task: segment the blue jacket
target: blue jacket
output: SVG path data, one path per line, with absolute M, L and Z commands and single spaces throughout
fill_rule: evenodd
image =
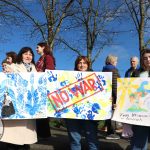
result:
M 114 66 L 110 64 L 105 66 L 104 66 L 102 71 L 105 72 L 112 72 L 112 91 L 113 103 L 115 104 L 116 103 L 117 93 L 117 78 L 121 77 L 120 76 L 120 75 L 117 68 Z

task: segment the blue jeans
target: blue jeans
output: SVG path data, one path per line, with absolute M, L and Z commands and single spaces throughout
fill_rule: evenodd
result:
M 131 142 L 131 150 L 147 150 L 148 148 L 148 139 L 150 131 L 150 127 L 142 126 L 138 126 L 134 125 L 133 128 L 133 136 Z
M 70 119 L 66 119 L 66 124 L 67 128 L 70 141 L 71 150 L 81 150 L 81 137 L 82 131 L 84 131 L 86 140 L 88 144 L 89 150 L 98 150 L 98 146 L 97 131 L 97 123 L 96 121 L 84 120 Z

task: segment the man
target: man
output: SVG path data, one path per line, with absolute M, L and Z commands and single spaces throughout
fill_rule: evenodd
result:
M 131 57 L 130 61 L 131 67 L 126 71 L 125 76 L 126 77 L 131 77 L 134 71 L 140 68 L 138 66 L 139 61 L 138 57 L 134 56 L 132 57 Z
M 138 57 L 134 56 L 132 57 L 131 57 L 130 61 L 131 67 L 126 71 L 125 76 L 126 77 L 132 77 L 132 75 L 135 71 L 139 69 L 138 65 L 139 61 Z M 123 127 L 122 136 L 125 138 L 129 138 L 133 136 L 132 126 L 128 124 L 125 124 L 124 122 Z

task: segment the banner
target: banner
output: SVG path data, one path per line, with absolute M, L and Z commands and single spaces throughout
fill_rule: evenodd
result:
M 112 110 L 112 102 L 111 98 L 112 84 L 112 73 L 96 72 L 88 72 L 70 71 L 66 71 L 55 70 L 51 71 L 47 71 L 46 73 L 47 79 L 48 101 L 48 108 L 47 113 L 48 117 L 65 118 L 81 119 L 96 120 L 103 120 L 111 118 Z
M 46 110 L 47 90 L 46 86 L 47 84 L 47 79 L 45 75 L 45 73 L 20 73 L 10 74 L 0 73 L 0 118 L 3 119 L 24 119 L 41 118 L 45 118 L 46 116 Z
M 150 79 L 148 78 L 119 78 L 117 81 L 118 85 L 117 92 L 117 107 L 115 111 L 113 116 L 113 120 L 126 123 L 131 124 L 146 126 L 150 126 Z

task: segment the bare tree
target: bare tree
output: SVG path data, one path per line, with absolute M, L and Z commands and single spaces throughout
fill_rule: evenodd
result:
M 6 17 L 10 16 L 17 20 L 18 22 L 26 24 L 26 22 L 30 22 L 33 27 L 31 31 L 31 36 L 35 35 L 40 33 L 40 37 L 42 37 L 42 40 L 47 42 L 53 50 L 55 39 L 59 32 L 63 22 L 65 18 L 66 18 L 71 15 L 70 10 L 70 8 L 74 0 L 67 0 L 64 2 L 57 0 L 36 0 L 36 8 L 37 6 L 40 12 L 41 9 L 42 15 L 40 15 L 44 18 L 39 18 L 39 15 L 35 16 L 32 11 L 30 6 L 26 4 L 24 0 L 12 0 L 14 1 L 6 0 L 0 0 L 0 5 L 2 6 L 0 10 L 1 10 L 1 19 L 3 13 L 3 20 L 11 21 Z M 33 3 L 35 1 L 34 0 L 31 2 Z
M 99 0 L 96 1 L 92 0 L 85 1 L 81 0 L 76 0 L 76 2 L 74 6 L 74 14 L 72 18 L 71 25 L 68 25 L 68 28 L 66 28 L 66 31 L 72 29 L 74 33 L 76 32 L 79 34 L 73 36 L 68 39 L 60 38 L 61 42 L 62 42 L 70 49 L 74 51 L 77 55 L 81 55 L 85 54 L 91 61 L 91 67 L 92 69 L 92 65 L 99 56 L 104 47 L 111 45 L 112 43 L 115 32 L 114 28 L 113 23 L 120 15 L 120 13 L 119 9 L 121 8 L 122 4 L 118 2 L 117 1 L 116 5 L 112 5 L 112 1 L 108 0 L 103 1 Z M 72 38 L 72 43 L 71 41 Z
M 139 44 L 139 46 L 140 54 L 141 52 L 144 48 L 149 46 L 150 44 L 150 37 L 148 36 L 150 28 L 150 16 L 148 16 L 148 9 L 150 9 L 150 1 L 146 0 L 125 0 L 125 2 L 127 6 L 130 13 L 130 15 L 132 19 L 133 23 L 134 21 L 135 28 L 138 34 Z

